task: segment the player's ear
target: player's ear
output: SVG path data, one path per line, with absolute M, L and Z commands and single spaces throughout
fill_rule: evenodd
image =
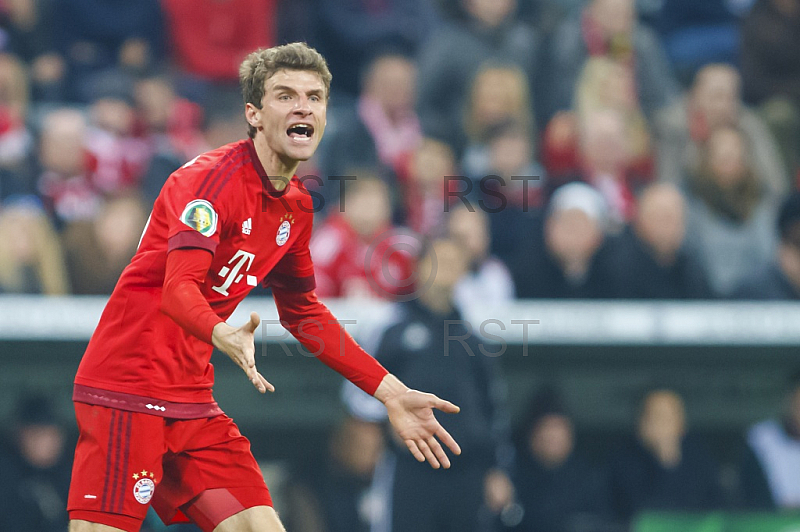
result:
M 247 103 L 245 111 L 246 119 L 249 124 L 254 127 L 258 127 L 258 124 L 260 120 L 260 109 L 256 108 L 252 103 Z

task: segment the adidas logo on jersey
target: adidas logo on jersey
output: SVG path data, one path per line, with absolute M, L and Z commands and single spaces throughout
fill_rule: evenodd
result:
M 251 218 L 246 219 L 242 224 L 242 233 L 246 235 L 250 235 L 252 228 L 252 223 Z

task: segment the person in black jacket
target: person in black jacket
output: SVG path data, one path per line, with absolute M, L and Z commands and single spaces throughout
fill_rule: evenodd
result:
M 636 216 L 631 227 L 626 230 L 615 243 L 612 257 L 615 262 L 614 273 L 619 279 L 615 284 L 617 290 L 616 297 L 631 299 L 699 299 L 711 297 L 711 291 L 705 272 L 696 257 L 689 253 L 683 246 L 685 234 L 685 200 L 677 187 L 671 184 L 661 183 L 652 185 L 642 191 L 638 199 Z
M 534 225 L 532 232 L 518 247 L 517 257 L 510 264 L 518 298 L 576 298 L 581 299 L 612 298 L 616 292 L 614 285 L 615 277 L 612 270 L 606 238 L 608 215 L 607 205 L 601 194 L 587 183 L 569 183 L 558 188 L 551 197 L 545 218 L 540 226 Z
M 704 446 L 694 437 L 687 437 L 684 406 L 681 397 L 671 390 L 654 390 L 647 394 L 642 404 L 638 424 L 637 437 L 621 448 L 611 459 L 609 470 L 612 507 L 618 519 L 627 520 L 644 511 L 706 511 L 720 508 L 722 495 L 718 471 L 713 459 Z
M 56 417 L 51 401 L 44 395 L 23 396 L 18 403 L 12 438 L 8 446 L 0 452 L 0 469 L 3 473 L 3 482 L 0 491 L 0 530 L 12 530 L 20 532 L 60 532 L 66 530 L 68 518 L 66 508 L 70 479 L 71 455 L 65 452 L 67 445 L 67 433 Z
M 482 345 L 474 333 L 478 325 L 469 325 L 455 307 L 452 299 L 454 286 L 467 270 L 467 257 L 453 240 L 437 238 L 424 251 L 418 267 L 418 280 L 422 286 L 414 299 L 398 305 L 396 320 L 382 334 L 375 355 L 382 364 L 409 385 L 428 386 L 433 394 L 445 394 L 461 407 L 460 414 L 440 418 L 441 424 L 460 444 L 463 454 L 451 458 L 451 469 L 427 471 L 397 440 L 390 444 L 393 467 L 384 470 L 385 479 L 375 478 L 378 485 L 391 477 L 391 532 L 455 532 L 488 530 L 494 515 L 511 502 L 514 490 L 505 471 L 514 455 L 507 438 L 507 422 L 498 401 L 504 385 L 497 372 L 496 346 Z
M 507 514 L 503 521 L 510 530 L 522 532 L 563 532 L 603 530 L 607 512 L 607 496 L 601 475 L 575 451 L 575 438 L 573 422 L 556 391 L 546 387 L 535 395 L 526 413 L 520 436 L 518 465 L 514 472 L 514 482 L 517 489 L 517 500 L 521 508 L 519 522 L 509 526 Z

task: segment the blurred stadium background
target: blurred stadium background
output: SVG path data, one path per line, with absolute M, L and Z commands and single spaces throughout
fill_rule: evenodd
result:
M 458 308 L 476 331 L 485 323 L 483 342 L 500 371 L 493 385 L 508 451 L 501 463 L 515 490 L 489 487 L 477 531 L 588 532 L 787 532 L 800 527 L 800 249 L 800 1 L 780 0 L 3 0 L 0 4 L 0 413 L 4 435 L 0 449 L 0 531 L 66 531 L 65 500 L 76 430 L 70 400 L 73 375 L 106 299 L 135 249 L 152 203 L 168 174 L 203 151 L 246 136 L 237 78 L 238 62 L 252 49 L 301 39 L 324 53 L 334 75 L 326 135 L 316 157 L 300 167 L 319 206 L 313 249 L 319 294 L 365 346 L 376 346 L 411 273 L 422 238 L 446 236 L 458 242 L 471 267 L 452 293 Z M 287 526 L 293 532 L 383 531 L 390 498 L 376 480 L 391 447 L 377 419 L 331 370 L 307 358 L 273 326 L 264 327 L 259 367 L 279 392 L 258 398 L 229 361 L 216 358 L 216 399 L 250 439 Z M 258 288 L 231 320 L 242 323 L 248 310 L 277 319 L 268 291 Z M 333 176 L 356 176 L 345 188 Z M 143 530 L 165 530 L 152 518 Z

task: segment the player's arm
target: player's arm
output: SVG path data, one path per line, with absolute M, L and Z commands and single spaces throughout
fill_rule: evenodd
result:
M 321 361 L 338 372 L 367 393 L 381 400 L 386 406 L 390 422 L 418 461 L 427 461 L 435 468 L 451 466 L 449 460 L 437 438 L 456 454 L 461 452 L 460 447 L 434 417 L 433 408 L 450 413 L 458 413 L 458 407 L 433 395 L 409 389 L 358 345 L 315 294 L 314 268 L 309 249 L 312 219 L 307 217 L 300 237 L 272 271 L 266 281 L 271 286 L 280 318 L 284 325 L 307 349 L 316 354 Z M 308 208 L 312 208 L 309 195 L 306 199 Z
M 322 362 L 338 372 L 366 392 L 383 402 L 387 409 L 389 420 L 417 460 L 427 461 L 435 468 L 450 466 L 450 462 L 439 441 L 443 443 L 456 454 L 460 454 L 460 448 L 450 434 L 439 423 L 432 412 L 435 408 L 447 413 L 458 413 L 458 407 L 431 394 L 410 389 L 361 348 L 336 320 L 332 313 L 317 298 L 313 290 L 297 291 L 276 279 L 272 284 L 273 294 L 282 323 L 308 350 L 315 353 Z
M 261 392 L 274 391 L 274 387 L 256 370 L 255 363 L 254 333 L 260 324 L 259 316 L 253 312 L 248 323 L 238 328 L 233 327 L 224 322 L 213 310 L 201 292 L 200 288 L 211 265 L 213 256 L 208 250 L 195 248 L 182 248 L 170 251 L 167 256 L 166 270 L 161 303 L 161 310 L 185 330 L 202 341 L 213 345 L 228 356 L 243 369 L 254 386 Z

